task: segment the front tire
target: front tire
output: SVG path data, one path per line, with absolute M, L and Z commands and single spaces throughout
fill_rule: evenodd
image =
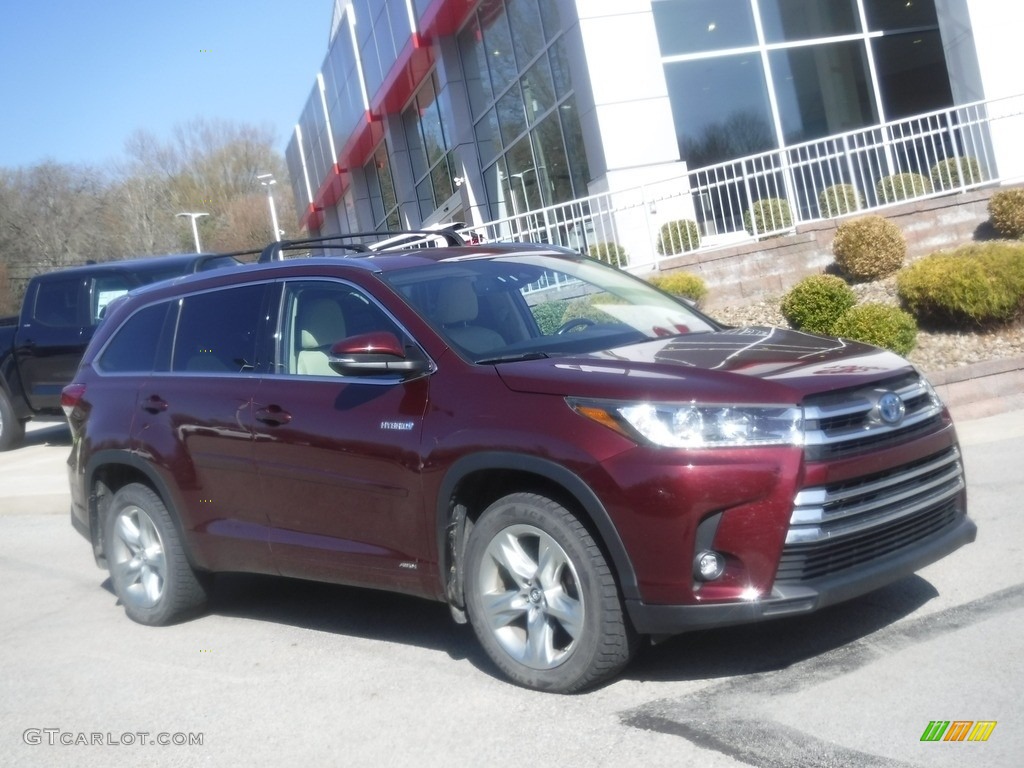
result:
M 577 517 L 556 501 L 535 494 L 517 493 L 501 498 L 484 511 L 472 529 L 466 552 L 466 602 L 471 624 L 484 649 L 502 672 L 519 685 L 543 691 L 570 693 L 588 688 L 614 676 L 630 661 L 637 639 L 624 613 L 616 581 L 598 545 Z
M 104 549 L 114 591 L 129 618 L 141 624 L 155 626 L 166 625 L 199 612 L 205 607 L 207 597 L 204 582 L 189 564 L 176 529 L 164 503 L 150 487 L 137 483 L 126 485 L 115 493 L 109 504 L 105 528 Z

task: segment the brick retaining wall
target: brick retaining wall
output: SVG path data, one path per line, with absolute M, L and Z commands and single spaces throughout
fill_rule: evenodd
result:
M 662 272 L 682 270 L 698 275 L 706 281 L 710 293 L 704 303 L 707 308 L 745 303 L 784 293 L 805 276 L 821 273 L 833 262 L 831 245 L 837 225 L 850 216 L 798 225 L 794 234 L 712 250 L 692 252 L 665 259 L 661 263 Z M 908 241 L 908 261 L 939 250 L 952 248 L 975 239 L 992 239 L 995 235 L 988 223 L 987 202 L 997 188 L 977 190 L 899 204 L 875 211 L 898 225 Z

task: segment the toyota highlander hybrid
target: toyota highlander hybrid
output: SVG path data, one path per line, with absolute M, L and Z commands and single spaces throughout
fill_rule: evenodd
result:
M 129 618 L 146 625 L 167 624 L 201 612 L 216 572 L 252 572 L 391 590 L 445 602 L 458 622 L 468 621 L 494 664 L 513 682 L 541 690 L 572 693 L 620 673 L 641 639 L 812 612 L 889 584 L 973 541 L 961 455 L 950 415 L 921 373 L 894 353 L 851 341 L 765 327 L 728 328 L 629 274 L 557 247 L 501 243 L 282 258 L 272 245 L 259 263 L 142 287 L 112 302 L 61 402 L 74 434 L 69 464 L 73 524 L 90 542 Z

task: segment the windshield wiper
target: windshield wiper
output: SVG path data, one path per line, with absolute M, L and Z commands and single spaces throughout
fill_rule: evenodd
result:
M 474 362 L 478 364 L 491 364 L 522 361 L 549 358 L 548 354 L 544 352 L 534 351 L 529 352 L 519 353 L 481 359 Z

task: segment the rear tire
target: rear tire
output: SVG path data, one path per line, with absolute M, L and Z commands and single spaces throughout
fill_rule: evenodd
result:
M 170 624 L 200 612 L 205 607 L 207 595 L 205 580 L 194 571 L 188 561 L 176 528 L 164 503 L 150 487 L 136 483 L 127 485 L 115 493 L 109 504 L 104 531 L 104 550 L 114 590 L 129 618 L 141 624 L 155 626 Z
M 0 388 L 0 451 L 10 450 L 20 445 L 24 437 L 25 429 L 25 424 L 15 416 L 13 407 L 6 393 Z
M 556 501 L 535 494 L 515 493 L 500 499 L 483 512 L 472 529 L 466 551 L 465 594 L 470 621 L 482 646 L 501 671 L 517 684 L 538 690 L 563 693 L 577 692 L 613 677 L 627 665 L 638 642 L 624 612 L 616 581 L 598 545 L 579 519 Z

